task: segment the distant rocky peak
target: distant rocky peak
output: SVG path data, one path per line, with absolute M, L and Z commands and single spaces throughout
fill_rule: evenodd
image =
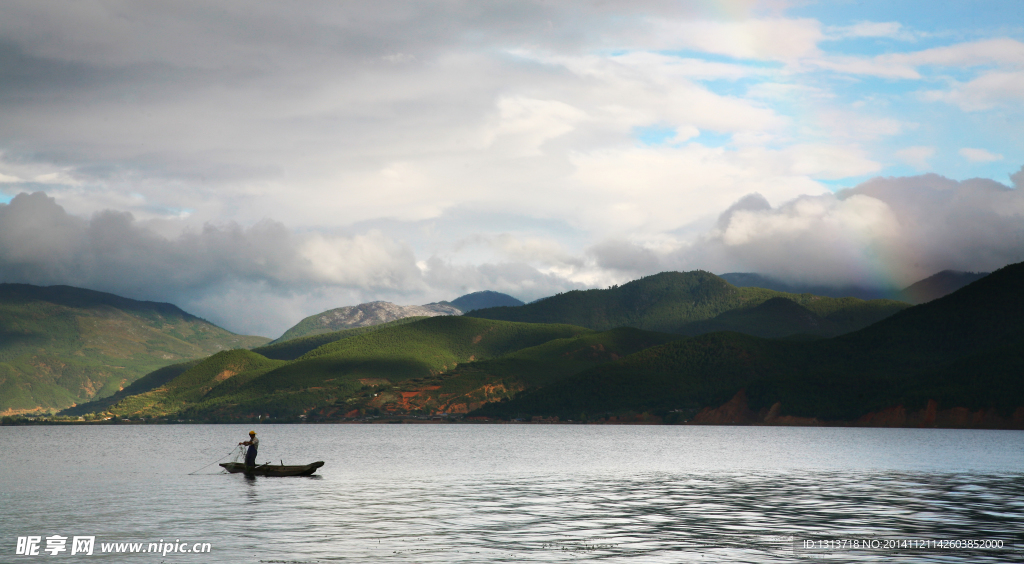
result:
M 315 323 L 320 327 L 332 330 L 336 330 L 380 324 L 408 317 L 421 316 L 461 315 L 462 311 L 452 305 L 444 303 L 434 303 L 421 306 L 417 305 L 403 306 L 384 301 L 376 301 L 353 306 L 348 306 L 327 311 L 315 316 Z

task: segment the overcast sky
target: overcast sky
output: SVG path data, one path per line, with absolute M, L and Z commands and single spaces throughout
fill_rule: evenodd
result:
M 76 285 L 142 299 L 169 301 L 234 331 L 276 337 L 307 314 L 379 299 L 419 305 L 489 288 L 527 301 L 572 288 L 602 287 L 665 270 L 768 273 L 796 282 L 902 286 L 944 269 L 990 270 L 1024 259 L 1024 21 L 1019 0 L 963 2 L 870 1 L 457 1 L 435 2 L 89 1 L 3 0 L 0 11 L 0 203 L 0 277 L 1 281 Z

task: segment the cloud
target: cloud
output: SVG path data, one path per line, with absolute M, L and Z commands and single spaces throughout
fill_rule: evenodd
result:
M 99 285 L 122 292 L 143 293 L 150 296 L 194 290 L 199 291 L 212 284 L 242 279 L 278 286 L 329 284 L 389 288 L 406 284 L 415 267 L 409 252 L 378 233 L 350 237 L 296 236 L 279 223 L 267 219 L 247 228 L 232 224 L 220 227 L 208 224 L 198 231 L 188 230 L 175 239 L 163 238 L 136 222 L 130 213 L 104 210 L 85 220 L 71 215 L 44 193 L 21 193 L 0 208 L 0 259 L 5 279 L 44 284 L 76 282 L 91 287 Z M 352 264 L 339 266 L 341 256 Z
M 903 132 L 908 126 L 899 120 L 891 118 L 875 117 L 861 113 L 837 109 L 819 112 L 816 121 L 820 128 L 831 133 L 834 138 L 843 138 L 855 141 L 869 141 L 883 137 L 894 136 Z
M 935 154 L 937 148 L 930 146 L 913 146 L 895 151 L 896 158 L 903 162 L 912 166 L 921 171 L 927 170 L 930 166 L 929 161 Z
M 937 47 L 904 54 L 902 53 L 881 55 L 876 58 L 881 61 L 918 66 L 927 65 L 950 67 L 968 67 L 992 65 L 1001 65 L 1018 66 L 1024 65 L 1024 43 L 1010 38 L 996 38 L 972 42 L 959 43 L 954 45 Z
M 592 246 L 587 252 L 595 261 L 599 268 L 612 270 L 627 274 L 634 277 L 660 271 L 661 267 L 661 262 L 658 256 L 650 250 L 631 242 L 610 240 Z
M 734 215 L 739 212 L 764 212 L 772 210 L 771 204 L 760 193 L 752 193 L 744 196 L 719 215 L 717 223 L 717 229 L 721 232 L 728 230 Z
M 1024 165 L 1022 168 L 1015 173 L 1010 175 L 1011 181 L 1014 187 L 1018 190 L 1024 191 Z
M 206 225 L 200 230 L 185 229 L 179 236 L 166 237 L 134 219 L 133 214 L 105 209 L 86 219 L 70 215 L 45 193 L 21 193 L 0 208 L 0 281 L 43 285 L 66 284 L 108 292 L 137 299 L 170 302 L 235 331 L 276 336 L 304 317 L 327 309 L 384 298 L 404 304 L 453 299 L 467 292 L 490 289 L 533 299 L 581 286 L 561 276 L 543 273 L 529 263 L 547 262 L 573 270 L 583 263 L 550 243 L 501 237 L 497 244 L 506 253 L 520 258 L 517 262 L 457 265 L 433 256 L 420 266 L 409 246 L 374 229 L 351 235 L 299 234 L 274 221 L 265 220 L 248 227 L 231 224 L 222 226 Z
M 973 112 L 992 109 L 998 106 L 1019 107 L 1024 100 L 1024 71 L 1009 71 L 1007 72 L 992 72 L 986 73 L 966 83 L 954 82 L 950 90 L 933 90 L 924 92 L 924 99 L 934 101 L 942 101 L 957 105 L 964 111 Z
M 934 174 L 906 177 L 877 178 L 835 193 L 824 192 L 771 201 L 756 191 L 737 197 L 693 238 L 679 239 L 657 230 L 610 237 L 575 251 L 550 238 L 509 233 L 443 246 L 444 253 L 426 251 L 422 260 L 408 243 L 428 226 L 412 223 L 402 238 L 391 237 L 375 227 L 352 234 L 299 233 L 268 219 L 246 227 L 232 224 L 181 229 L 177 235 L 165 236 L 124 212 L 104 210 L 87 219 L 71 215 L 44 193 L 20 194 L 0 209 L 0 269 L 2 281 L 41 284 L 71 284 L 140 299 L 169 301 L 232 330 L 275 336 L 303 317 L 335 307 L 382 299 L 404 304 L 429 303 L 484 289 L 505 292 L 528 301 L 566 290 L 615 284 L 663 270 L 755 271 L 787 280 L 824 284 L 901 287 L 944 269 L 987 271 L 1024 259 L 1024 167 L 1011 176 L 1013 188 L 984 178 L 956 181 Z M 490 259 L 472 253 L 474 247 L 494 253 Z M 688 222 L 682 214 L 675 225 Z
M 922 78 L 919 67 L 929 66 L 955 68 L 966 68 L 986 66 L 1006 67 L 1010 69 L 1024 67 L 1024 43 L 1010 38 L 997 38 L 933 48 L 906 53 L 887 53 L 870 57 L 840 55 L 818 56 L 808 56 L 800 64 L 844 73 L 875 76 L 887 78 L 916 79 Z
M 963 148 L 959 150 L 959 154 L 971 162 L 992 162 L 1004 159 L 1002 154 L 994 154 L 984 149 L 972 148 Z
M 593 126 L 627 131 L 633 127 L 658 123 L 720 131 L 735 131 L 776 129 L 785 126 L 785 120 L 770 110 L 742 98 L 715 93 L 697 81 L 711 79 L 734 80 L 765 74 L 764 70 L 736 64 L 719 63 L 643 51 L 637 51 L 605 56 L 552 54 L 539 50 L 519 49 L 514 51 L 516 56 L 548 66 L 565 69 L 579 83 L 573 82 L 573 97 L 579 99 L 578 106 L 586 112 Z
M 879 22 L 863 21 L 852 25 L 844 26 L 830 26 L 825 29 L 827 40 L 838 40 L 852 38 L 878 38 L 882 37 L 909 40 L 915 39 L 915 35 L 905 30 L 902 24 L 898 22 Z
M 892 61 L 880 57 L 870 58 L 841 55 L 833 55 L 827 57 L 809 58 L 800 62 L 801 64 L 815 68 L 846 74 L 872 76 L 893 79 L 907 79 L 914 80 L 922 78 L 915 66 L 904 61 Z
M 929 48 L 891 42 L 923 36 L 921 18 L 909 13 L 872 21 L 842 21 L 823 3 L 801 7 L 798 19 L 786 1 L 667 2 L 663 0 L 559 2 L 337 2 L 314 0 L 295 5 L 267 1 L 161 4 L 99 0 L 83 3 L 9 0 L 0 19 L 0 203 L 22 192 L 49 195 L 19 197 L 0 212 L 0 265 L 7 280 L 83 285 L 135 297 L 171 301 L 235 329 L 272 334 L 321 309 L 384 298 L 406 304 L 451 299 L 466 291 L 495 289 L 527 300 L 567 289 L 620 283 L 651 269 L 754 268 L 773 255 L 789 271 L 860 277 L 882 255 L 898 256 L 904 242 L 916 249 L 928 218 L 890 201 L 897 195 L 832 196 L 828 186 L 852 185 L 899 162 L 952 175 L 966 161 L 935 159 L 972 142 L 1012 158 L 1015 115 L 993 117 L 981 111 L 1016 112 L 1023 98 L 1024 43 L 983 27 L 966 43 L 929 27 Z M 1012 215 L 1013 198 L 988 208 L 962 194 L 957 202 L 983 219 L 992 208 Z M 935 209 L 936 193 L 921 190 L 921 206 Z M 997 239 L 994 255 L 985 265 L 1009 254 Z M 951 121 L 947 103 L 969 112 Z M 939 205 L 935 218 L 960 217 Z
M 311 280 L 327 284 L 372 289 L 411 290 L 419 273 L 415 265 L 415 258 L 410 249 L 390 239 L 378 231 L 371 231 L 365 234 L 347 237 L 312 234 L 304 238 L 293 250 L 309 264 L 307 276 Z
M 555 240 L 536 237 L 521 238 L 508 234 L 501 234 L 488 241 L 492 246 L 507 257 L 517 262 L 562 267 L 581 267 L 581 261 L 568 252 Z
M 0 271 L 5 282 L 31 283 L 40 285 L 67 284 L 115 293 L 133 298 L 174 302 L 184 307 L 243 286 L 263 288 L 261 294 L 287 294 L 320 291 L 325 287 L 361 291 L 416 290 L 419 272 L 407 250 L 377 234 L 330 239 L 297 236 L 278 223 L 266 220 L 246 229 L 236 225 L 220 227 L 209 225 L 198 231 L 188 231 L 174 239 L 165 238 L 139 224 L 129 213 L 106 210 L 85 219 L 72 216 L 43 193 L 22 194 L 0 208 Z M 245 329 L 233 315 L 217 318 L 232 328 Z
M 423 262 L 424 281 L 432 287 L 445 289 L 454 297 L 481 290 L 491 290 L 509 294 L 528 302 L 564 291 L 585 288 L 584 284 L 574 282 L 556 274 L 544 273 L 524 262 L 506 262 L 475 264 L 459 264 L 434 256 Z
M 772 74 L 766 69 L 744 64 L 707 61 L 700 58 L 677 56 L 647 51 L 632 51 L 605 57 L 592 56 L 580 57 L 544 57 L 551 62 L 559 61 L 580 74 L 599 75 L 603 66 L 618 65 L 622 69 L 647 77 L 651 80 L 666 83 L 679 79 L 698 80 L 737 80 Z
M 498 118 L 497 124 L 490 130 L 485 132 L 485 145 L 490 146 L 498 142 L 505 142 L 515 145 L 510 152 L 516 156 L 541 155 L 541 146 L 547 141 L 575 130 L 575 124 L 588 118 L 584 111 L 557 100 L 542 100 L 523 97 L 504 97 L 497 100 Z
M 596 204 L 580 211 L 580 222 L 592 230 L 618 235 L 622 233 L 645 234 L 657 233 L 695 222 L 712 219 L 724 208 L 747 193 L 758 192 L 778 203 L 802 194 L 823 192 L 824 188 L 807 177 L 847 176 L 852 171 L 871 170 L 875 167 L 857 151 L 847 152 L 844 148 L 805 146 L 782 151 L 770 151 L 759 147 L 730 151 L 691 144 L 680 147 L 659 146 L 597 151 L 573 155 L 575 172 L 571 180 L 572 194 Z
M 795 146 L 786 151 L 792 160 L 792 171 L 799 175 L 805 175 L 825 179 L 837 179 L 864 175 L 881 170 L 881 165 L 868 157 L 863 150 L 855 146 L 846 146 L 815 144 Z
M 765 18 L 737 21 L 720 21 L 708 20 L 655 22 L 649 42 L 663 49 L 692 49 L 704 52 L 730 56 L 739 59 L 772 60 L 786 61 L 819 53 L 817 45 L 824 37 L 819 21 L 809 19 L 778 18 Z
M 764 146 L 790 127 L 789 119 L 759 101 L 716 92 L 700 81 L 738 80 L 775 74 L 771 68 L 653 52 L 658 46 L 690 46 L 688 37 L 650 32 L 680 22 L 702 28 L 693 49 L 729 50 L 715 29 L 741 38 L 748 56 L 762 61 L 812 49 L 817 24 L 811 20 L 747 18 L 747 8 L 736 8 L 740 22 L 712 22 L 701 9 L 649 2 L 557 7 L 531 3 L 477 6 L 386 2 L 381 10 L 323 2 L 296 10 L 261 1 L 190 10 L 95 2 L 65 13 L 52 4 L 14 2 L 0 24 L 0 49 L 22 72 L 0 85 L 3 114 L 0 137 L 19 140 L 0 157 L 0 174 L 27 180 L 3 184 L 6 193 L 44 190 L 74 214 L 86 215 L 106 209 L 130 211 L 140 222 L 186 216 L 193 227 L 228 221 L 251 225 L 268 216 L 298 229 L 325 230 L 383 218 L 417 221 L 440 217 L 450 208 L 466 204 L 586 225 L 607 213 L 590 205 L 567 205 L 582 192 L 603 191 L 608 182 L 580 185 L 588 155 L 619 155 L 615 162 L 628 167 L 636 128 L 657 125 L 677 130 L 673 143 L 703 142 L 700 133 L 732 135 Z M 800 186 L 819 191 L 813 180 L 769 175 L 771 183 L 791 183 L 788 190 L 751 187 L 771 197 L 792 197 Z M 737 193 L 688 203 L 688 215 L 710 218 Z M 612 230 L 627 229 L 663 212 L 628 213 L 629 222 L 609 224 Z M 811 166 L 824 179 L 865 166 L 840 166 Z M 631 191 L 630 171 L 601 167 L 619 180 L 618 192 Z M 721 170 L 734 170 L 743 156 L 722 155 L 734 164 Z M 713 186 L 726 186 L 731 178 L 710 179 Z M 550 21 L 550 33 L 536 26 Z M 631 47 L 611 51 L 607 44 Z
M 828 284 L 901 287 L 945 269 L 987 272 L 1024 259 L 1024 190 L 1019 189 L 1024 168 L 1013 176 L 1014 188 L 986 179 L 956 181 L 933 174 L 898 178 L 877 178 L 835 194 L 801 197 L 776 207 L 767 207 L 763 198 L 750 195 L 722 214 L 717 227 L 701 240 L 665 260 L 680 265 L 699 265 L 719 271 L 748 271 L 768 274 L 787 280 Z
M 48 2 L 10 2 L 0 23 L 0 54 L 16 70 L 0 84 L 0 138 L 17 140 L 1 147 L 0 176 L 23 179 L 2 184 L 5 193 L 45 190 L 73 214 L 87 215 L 106 209 L 129 211 L 139 221 L 185 218 L 192 228 L 232 221 L 251 226 L 266 216 L 303 231 L 325 231 L 388 218 L 411 223 L 443 217 L 446 211 L 463 205 L 561 221 L 593 233 L 590 241 L 575 245 L 575 252 L 626 231 L 642 231 L 635 239 L 649 241 L 659 229 L 675 230 L 681 222 L 708 221 L 743 194 L 756 190 L 774 203 L 824 190 L 820 182 L 878 173 L 885 167 L 869 143 L 905 133 L 912 126 L 903 120 L 841 106 L 829 84 L 800 78 L 795 61 L 824 57 L 818 46 L 826 38 L 819 20 L 766 14 L 764 3 L 731 2 L 724 13 L 702 4 L 654 2 L 430 4 L 388 1 L 374 7 L 315 1 L 298 8 L 260 1 L 170 8 L 99 1 L 66 10 Z M 653 127 L 676 131 L 664 151 L 639 149 L 636 132 Z M 842 33 L 865 36 L 892 32 L 890 23 L 858 23 Z

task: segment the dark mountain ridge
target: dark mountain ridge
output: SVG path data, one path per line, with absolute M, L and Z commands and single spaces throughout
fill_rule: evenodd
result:
M 949 296 L 912 309 L 901 303 L 783 293 L 756 288 L 738 288 L 707 272 L 663 273 L 609 289 L 561 294 L 535 304 L 486 310 L 578 319 L 591 323 L 672 324 L 675 335 L 622 326 L 608 331 L 565 324 L 509 322 L 465 315 L 411 319 L 309 336 L 246 351 L 218 354 L 195 365 L 177 365 L 147 376 L 114 402 L 96 404 L 109 413 L 217 420 L 238 420 L 258 416 L 336 420 L 376 414 L 453 414 L 480 408 L 477 414 L 497 417 L 548 416 L 629 420 L 630 414 L 666 421 L 812 423 L 870 421 L 905 425 L 910 410 L 933 415 L 918 417 L 922 421 L 959 421 L 961 427 L 980 417 L 980 425 L 1005 426 L 1024 417 L 1022 380 L 1024 353 L 1024 307 L 1014 289 L 1024 283 L 1024 266 L 1012 265 Z
M 478 412 L 482 415 L 508 417 L 518 414 L 557 415 L 567 417 L 628 412 L 689 413 L 689 417 L 733 401 L 763 418 L 785 416 L 808 420 L 853 422 L 891 409 L 905 414 L 907 410 L 978 410 L 977 421 L 1003 421 L 997 425 L 1024 425 L 1024 314 L 1024 263 L 1010 265 L 943 298 L 904 310 L 866 328 L 837 338 L 806 342 L 769 340 L 733 333 L 712 333 L 653 347 L 520 396 L 510 402 L 488 405 Z
M 903 289 L 897 298 L 912 304 L 922 304 L 940 298 L 957 290 L 990 274 L 986 272 L 968 272 L 945 270 L 919 281 Z
M 524 305 L 524 302 L 506 294 L 493 291 L 485 290 L 464 295 L 448 303 L 465 312 L 492 307 L 504 307 L 508 306 L 512 307 Z
M 884 299 L 898 299 L 898 291 L 894 288 L 882 288 L 851 285 L 835 286 L 820 284 L 811 284 L 789 283 L 770 276 L 754 273 L 726 273 L 718 276 L 738 287 L 751 287 L 762 288 L 786 293 L 801 294 L 805 293 L 835 298 L 852 297 L 865 300 Z
M 989 274 L 985 272 L 965 272 L 950 270 L 945 270 L 917 282 L 901 290 L 897 288 L 873 287 L 849 285 L 843 286 L 833 286 L 818 284 L 810 284 L 788 283 L 773 277 L 756 273 L 727 273 L 719 276 L 737 287 L 755 287 L 796 294 L 808 293 L 821 296 L 836 297 L 853 297 L 866 300 L 887 299 L 902 301 L 917 305 L 945 296 Z
M 619 327 L 632 327 L 646 330 L 691 335 L 728 328 L 757 335 L 780 337 L 801 333 L 829 336 L 858 329 L 908 306 L 904 303 L 882 300 L 866 302 L 855 298 L 833 298 L 802 294 L 791 294 L 758 288 L 738 288 L 719 277 L 704 271 L 666 272 L 649 276 L 613 288 L 571 291 L 518 307 L 487 308 L 467 313 L 471 317 L 535 323 L 566 323 L 603 331 Z M 766 308 L 751 310 L 773 298 L 783 298 L 810 311 L 812 316 L 793 316 L 794 309 L 778 302 Z
M 207 321 L 184 311 L 171 303 L 136 300 L 109 293 L 64 285 L 43 286 L 15 283 L 0 283 L 0 302 L 11 303 L 45 302 L 75 308 L 89 308 L 99 306 L 109 306 L 123 311 L 136 312 L 150 315 L 155 314 L 189 320 Z

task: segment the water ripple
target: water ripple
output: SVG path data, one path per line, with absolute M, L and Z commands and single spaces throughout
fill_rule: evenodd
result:
M 318 477 L 286 479 L 249 479 L 236 475 L 188 475 L 222 454 L 248 430 L 234 425 L 118 428 L 0 428 L 0 452 L 11 454 L 0 461 L 0 541 L 4 555 L 13 555 L 16 537 L 27 535 L 97 535 L 97 542 L 155 542 L 162 539 L 212 543 L 215 555 L 167 554 L 165 562 L 388 562 L 403 563 L 584 562 L 630 563 L 691 562 L 1020 562 L 1024 552 L 919 550 L 892 554 L 873 549 L 826 553 L 794 551 L 793 539 L 970 539 L 999 537 L 1024 548 L 1024 475 L 1021 471 L 1023 433 L 974 431 L 966 442 L 961 431 L 722 428 L 644 428 L 473 426 L 378 428 L 367 426 L 272 426 L 261 429 L 264 454 L 296 462 L 312 453 L 328 462 Z M 95 562 L 157 562 L 137 555 L 96 555 Z M 807 443 L 837 445 L 827 456 L 803 448 Z M 935 450 L 943 444 L 970 444 L 970 449 Z

